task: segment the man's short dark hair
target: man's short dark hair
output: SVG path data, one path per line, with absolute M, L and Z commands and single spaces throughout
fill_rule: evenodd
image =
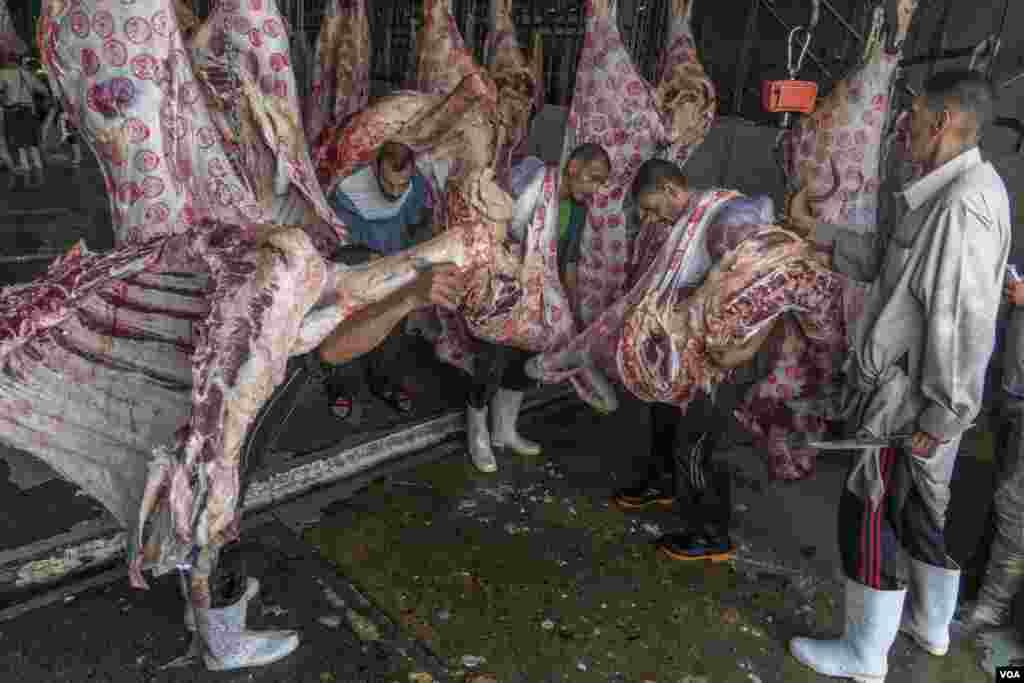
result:
M 610 155 L 600 144 L 589 142 L 578 146 L 571 152 L 567 162 L 575 161 L 579 164 L 584 165 L 588 165 L 599 160 L 604 162 L 610 171 L 612 167 Z
M 670 182 L 684 189 L 687 185 L 686 177 L 676 164 L 660 159 L 650 159 L 642 164 L 638 170 L 631 187 L 631 194 L 634 199 L 649 193 L 659 191 L 665 184 Z
M 991 82 L 981 72 L 970 70 L 950 70 L 937 73 L 928 79 L 924 85 L 924 92 L 928 107 L 933 113 L 940 113 L 950 102 L 974 119 L 974 134 L 979 135 L 984 127 L 993 121 L 995 113 L 996 92 Z
M 382 164 L 386 159 L 391 168 L 400 171 L 406 170 L 413 164 L 415 157 L 414 151 L 410 147 L 397 142 L 389 141 L 382 144 L 378 151 L 377 158 L 378 165 Z

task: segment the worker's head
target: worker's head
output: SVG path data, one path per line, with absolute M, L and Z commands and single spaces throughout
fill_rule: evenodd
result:
M 977 144 L 983 128 L 991 122 L 994 116 L 995 92 L 989 80 L 979 72 L 967 70 L 956 70 L 937 73 L 924 84 L 924 93 L 914 98 L 910 116 L 910 153 L 913 161 L 932 165 L 946 153 L 965 149 Z
M 574 149 L 570 155 L 565 168 L 563 180 L 564 192 L 575 201 L 582 204 L 588 203 L 591 197 L 603 188 L 607 182 L 611 172 L 611 159 L 607 152 L 601 145 L 594 143 L 584 143 Z
M 402 144 L 390 141 L 384 143 L 379 149 L 377 154 L 376 175 L 380 189 L 385 196 L 393 200 L 401 197 L 409 187 L 415 170 L 415 156 L 412 149 Z
M 651 159 L 641 165 L 634 179 L 631 190 L 632 198 L 640 224 L 644 226 L 663 223 L 674 223 L 682 213 L 690 195 L 686 178 L 678 166 L 670 162 L 659 159 Z

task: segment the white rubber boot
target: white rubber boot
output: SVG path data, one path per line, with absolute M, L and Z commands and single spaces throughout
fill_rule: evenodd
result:
M 910 558 L 909 587 L 908 596 L 900 630 L 911 638 L 924 650 L 935 656 L 947 655 L 950 643 L 950 625 L 956 611 L 961 572 L 926 564 Z
M 524 398 L 524 392 L 514 391 L 499 388 L 491 401 L 492 429 L 491 436 L 491 446 L 501 449 L 507 448 L 520 455 L 532 456 L 540 454 L 542 450 L 540 444 L 523 438 L 518 433 L 516 427 L 517 418 Z
M 242 610 L 243 622 L 247 616 L 247 611 L 248 603 L 259 594 L 260 586 L 258 579 L 250 577 L 247 580 L 246 590 L 241 599 L 243 603 Z M 185 609 L 185 624 L 188 631 L 193 632 L 196 630 L 194 615 L 191 605 L 186 604 Z M 186 602 L 189 597 L 186 596 Z
M 880 683 L 885 680 L 888 666 L 888 653 L 898 632 L 906 590 L 882 591 L 873 589 L 848 579 L 846 583 L 844 634 L 840 639 L 824 640 L 799 637 L 790 640 L 790 651 L 798 661 L 822 675 L 843 678 L 849 678 L 859 683 Z
M 248 601 L 244 596 L 235 603 L 223 608 L 195 608 L 199 636 L 203 645 L 203 658 L 208 671 L 228 671 L 242 668 L 262 666 L 275 662 L 291 654 L 299 646 L 299 635 L 294 631 L 250 631 L 245 629 L 246 608 Z
M 38 147 L 33 146 L 29 148 L 29 155 L 32 167 L 36 170 L 40 171 L 44 169 L 41 153 Z
M 491 442 L 487 422 L 488 411 L 486 407 L 478 410 L 469 405 L 467 409 L 467 426 L 468 448 L 473 463 L 481 472 L 492 473 L 497 471 L 497 463 L 491 447 Z

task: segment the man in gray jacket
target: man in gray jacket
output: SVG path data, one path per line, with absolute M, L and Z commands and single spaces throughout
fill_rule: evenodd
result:
M 790 215 L 795 228 L 810 231 L 816 241 L 832 245 L 832 267 L 855 279 L 871 283 L 862 317 L 853 323 L 843 403 L 847 424 L 866 436 L 913 432 L 909 445 L 863 451 L 851 471 L 839 504 L 839 542 L 847 583 L 844 633 L 837 640 L 793 639 L 790 650 L 801 663 L 824 675 L 882 682 L 887 672 L 887 654 L 900 630 L 933 655 L 943 656 L 949 648 L 949 628 L 957 603 L 960 569 L 946 554 L 944 527 L 952 474 L 960 438 L 980 411 L 986 371 L 993 350 L 996 323 L 1011 234 L 1008 196 L 1003 182 L 991 164 L 983 161 L 977 148 L 981 130 L 993 117 L 994 90 L 977 72 L 960 71 L 935 74 L 914 101 L 911 116 L 911 157 L 927 167 L 927 173 L 896 195 L 898 210 L 876 234 L 862 235 L 812 221 L 804 190 L 795 198 Z M 909 586 L 897 579 L 900 545 L 910 557 Z

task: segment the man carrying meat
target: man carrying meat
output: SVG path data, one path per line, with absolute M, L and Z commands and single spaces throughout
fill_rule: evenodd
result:
M 955 71 L 936 74 L 925 83 L 924 94 L 915 98 L 911 112 L 910 156 L 928 171 L 897 195 L 898 213 L 876 233 L 861 235 L 812 220 L 804 188 L 793 200 L 790 219 L 797 228 L 810 231 L 816 242 L 832 244 L 831 264 L 844 275 L 871 283 L 863 315 L 853 332 L 847 364 L 843 415 L 860 436 L 881 436 L 912 431 L 909 444 L 866 450 L 853 466 L 839 502 L 839 539 L 846 580 L 845 629 L 839 640 L 794 638 L 789 649 L 800 662 L 824 675 L 882 682 L 887 672 L 887 654 L 900 630 L 933 656 L 945 655 L 950 643 L 949 627 L 957 604 L 960 569 L 946 554 L 944 527 L 952 473 L 961 435 L 980 411 L 986 369 L 993 351 L 996 321 L 1010 241 L 1009 201 L 1004 183 L 991 165 L 983 161 L 977 147 L 982 129 L 993 117 L 994 90 L 977 72 Z M 899 547 L 910 555 L 909 586 L 896 578 Z
M 534 382 L 525 372 L 525 364 L 532 354 L 527 351 L 481 341 L 467 407 L 468 447 L 472 461 L 481 472 L 490 473 L 498 469 L 492 446 L 523 455 L 540 454 L 540 445 L 521 437 L 515 427 L 525 392 Z M 577 266 L 588 203 L 592 195 L 606 184 L 611 168 L 610 158 L 603 147 L 595 143 L 586 143 L 574 149 L 558 182 L 557 194 L 549 207 L 545 204 L 542 189 L 549 170 L 545 165 L 536 169 L 517 198 L 513 218 L 509 226 L 509 239 L 524 245 L 537 209 L 557 211 L 559 227 L 556 247 L 559 277 L 571 306 L 576 306 Z
M 626 511 L 643 509 L 653 505 L 669 507 L 678 503 L 684 522 L 683 528 L 658 538 L 657 547 L 664 556 L 677 561 L 727 558 L 734 550 L 728 534 L 731 517 L 731 474 L 723 464 L 712 464 L 711 458 L 722 436 L 728 433 L 730 414 L 747 387 L 760 375 L 755 363 L 743 363 L 730 383 L 720 386 L 714 399 L 701 391 L 682 415 L 676 405 L 651 403 L 651 449 L 647 457 L 634 459 L 635 482 L 614 492 L 613 501 L 619 509 Z M 665 240 L 665 236 L 690 209 L 691 197 L 684 174 L 675 164 L 655 158 L 642 165 L 632 185 L 632 194 L 643 231 L 638 235 L 628 288 L 647 267 Z M 774 214 L 770 197 L 735 197 L 721 206 L 706 231 L 697 236 L 701 243 L 691 246 L 697 253 L 685 275 L 687 288 L 694 290 L 702 283 L 725 243 L 736 242 L 738 233 L 751 226 L 772 224 Z

